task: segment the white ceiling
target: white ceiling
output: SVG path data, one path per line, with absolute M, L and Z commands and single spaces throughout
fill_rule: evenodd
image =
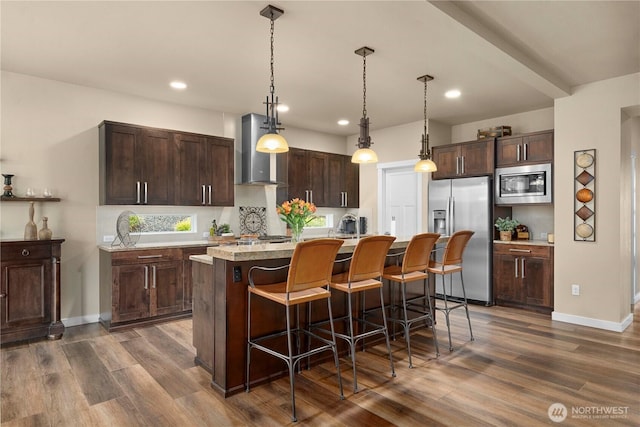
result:
M 345 135 L 355 134 L 362 111 L 362 58 L 353 52 L 364 45 L 376 50 L 367 60 L 367 110 L 372 129 L 423 120 L 423 85 L 415 79 L 427 73 L 436 77 L 429 85 L 429 118 L 448 124 L 458 124 L 553 106 L 553 99 L 569 95 L 573 86 L 640 71 L 640 1 L 494 1 L 456 2 L 400 1 L 272 1 L 286 13 L 275 22 L 275 87 L 281 101 L 292 108 L 280 117 L 284 125 Z M 0 4 L 1 66 L 4 70 L 236 114 L 265 111 L 262 104 L 269 90 L 269 20 L 259 14 L 269 1 L 192 1 L 130 2 L 112 1 L 40 2 L 3 0 Z M 179 93 L 167 86 L 172 79 L 184 80 L 190 87 Z M 445 100 L 443 93 L 453 87 L 462 91 L 461 99 Z M 347 128 L 335 124 L 342 117 L 352 122 Z

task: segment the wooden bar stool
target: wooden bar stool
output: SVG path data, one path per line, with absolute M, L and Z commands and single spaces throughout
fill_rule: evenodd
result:
M 464 249 L 474 233 L 472 230 L 460 230 L 451 235 L 445 247 L 441 263 L 432 261 L 428 268 L 428 272 L 442 276 L 442 298 L 444 302 L 444 307 L 440 307 L 436 304 L 436 309 L 444 312 L 448 332 L 449 346 L 449 350 L 453 351 L 449 315 L 451 311 L 457 308 L 464 307 L 468 323 L 471 338 L 469 340 L 474 341 L 463 278 L 463 272 L 462 261 Z M 463 298 L 457 298 L 452 295 L 452 280 L 450 280 L 449 292 L 447 294 L 445 283 L 445 275 L 451 275 L 456 272 L 460 272 L 460 276 Z
M 292 421 L 297 421 L 296 415 L 294 377 L 296 367 L 302 359 L 327 350 L 333 351 L 335 363 L 337 369 L 340 398 L 344 399 L 331 307 L 331 294 L 329 286 L 334 263 L 338 250 L 344 241 L 337 239 L 317 239 L 296 244 L 289 266 L 269 267 L 253 266 L 248 273 L 249 281 L 247 315 L 247 338 L 246 392 L 249 392 L 250 380 L 250 349 L 255 348 L 285 361 L 289 370 L 292 413 Z M 251 337 L 251 301 L 252 295 L 268 299 L 285 307 L 286 330 L 258 337 Z M 331 336 L 331 340 L 320 336 L 300 327 L 298 310 L 295 329 L 291 324 L 291 307 L 299 308 L 300 304 L 307 303 L 309 311 L 311 302 L 323 299 L 327 301 Z M 262 285 L 257 285 L 254 281 L 253 273 L 259 270 L 268 271 L 280 270 L 288 268 L 287 278 L 286 282 Z M 307 338 L 309 346 L 306 352 L 300 352 L 302 338 Z M 277 350 L 282 347 L 282 340 L 277 337 L 286 337 L 287 353 Z M 293 345 L 294 337 L 296 341 L 296 351 Z
M 385 337 L 390 364 L 392 377 L 395 377 L 395 373 L 389 339 L 381 280 L 386 256 L 395 237 L 379 235 L 381 236 L 371 236 L 360 239 L 351 257 L 336 262 L 350 262 L 348 271 L 343 273 L 332 276 L 330 285 L 332 289 L 345 293 L 347 298 L 347 315 L 336 319 L 335 322 L 346 321 L 346 333 L 335 332 L 336 336 L 343 339 L 349 343 L 350 352 L 353 370 L 353 385 L 354 393 L 358 392 L 356 368 L 356 346 L 357 342 L 373 335 L 381 334 Z M 382 313 L 382 325 L 366 320 L 364 315 L 365 305 L 365 291 L 379 288 Z M 360 294 L 360 316 L 354 316 L 353 301 L 353 294 Z M 326 322 L 321 322 L 314 325 L 315 328 Z
M 403 328 L 408 353 L 409 367 L 413 369 L 410 339 L 410 330 L 413 324 L 419 322 L 424 322 L 426 326 L 431 326 L 437 356 L 439 352 L 436 330 L 434 326 L 435 320 L 427 279 L 428 277 L 427 270 L 431 253 L 436 242 L 441 235 L 437 233 L 424 233 L 413 236 L 404 252 L 389 256 L 403 256 L 402 264 L 389 266 L 384 269 L 383 278 L 389 280 L 391 287 L 391 294 L 394 295 L 393 283 L 399 283 L 401 288 L 402 302 L 402 313 L 401 317 L 390 316 L 390 321 L 400 324 Z M 423 295 L 409 299 L 407 297 L 407 283 L 423 281 Z M 394 312 L 399 307 L 391 307 Z

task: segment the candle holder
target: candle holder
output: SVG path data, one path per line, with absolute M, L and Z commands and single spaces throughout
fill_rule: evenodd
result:
M 11 179 L 12 181 L 13 174 L 1 174 L 4 178 L 4 185 L 3 189 L 4 189 L 3 197 L 14 197 L 13 193 L 12 192 L 12 184 Z

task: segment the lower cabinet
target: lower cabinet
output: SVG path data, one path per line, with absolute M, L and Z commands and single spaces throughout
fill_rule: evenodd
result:
M 146 323 L 164 319 L 190 316 L 192 307 L 191 298 L 190 262 L 187 256 L 196 253 L 206 253 L 206 247 L 190 248 L 171 248 L 151 250 L 140 250 L 134 249 L 111 252 L 100 250 L 100 322 L 109 330 L 141 323 Z M 189 276 L 184 276 L 187 269 Z
M 534 309 L 540 311 L 549 312 L 553 310 L 553 246 L 540 246 L 512 243 L 514 244 L 494 244 L 493 271 L 493 291 L 495 303 L 499 305 L 508 305 Z
M 61 338 L 65 328 L 60 319 L 60 264 L 62 239 L 49 240 L 29 241 L 20 240 L 0 242 L 1 253 L 0 292 L 0 340 L 2 344 L 36 338 L 46 337 L 50 339 Z

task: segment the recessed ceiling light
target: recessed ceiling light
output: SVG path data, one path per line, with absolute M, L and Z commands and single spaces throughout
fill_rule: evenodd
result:
M 350 123 L 349 120 L 343 119 L 338 120 L 338 125 L 345 126 L 349 124 Z
M 459 90 L 455 89 L 451 90 L 450 90 L 445 93 L 445 97 L 450 98 L 456 98 L 460 97 L 461 93 Z
M 179 81 L 172 81 L 171 83 L 170 81 L 170 86 L 174 89 L 182 90 L 187 88 L 187 84 L 183 82 Z
M 277 107 L 277 111 L 280 112 L 288 112 L 289 110 L 289 106 L 284 104 L 279 104 Z

